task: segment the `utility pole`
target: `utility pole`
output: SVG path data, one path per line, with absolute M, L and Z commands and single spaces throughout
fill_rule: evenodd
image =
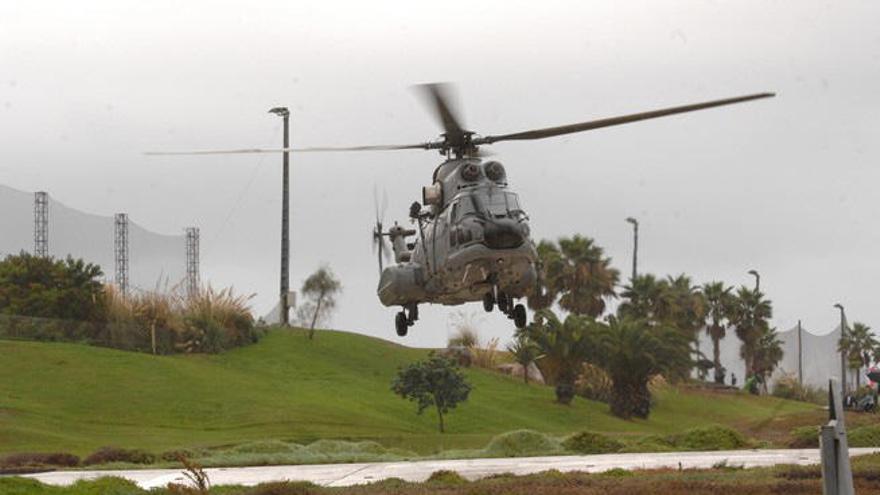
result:
M 280 306 L 280 322 L 282 326 L 289 326 L 289 303 L 288 299 L 289 289 L 289 249 L 290 245 L 289 230 L 289 152 L 284 150 L 283 155 L 282 214 L 281 245 Z M 283 146 L 286 150 L 289 146 L 289 110 L 285 107 L 275 107 L 268 111 L 283 118 Z
M 639 224 L 637 220 L 633 217 L 629 217 L 625 219 L 629 223 L 633 225 L 633 237 L 634 241 L 632 267 L 632 283 L 636 283 L 635 282 L 637 275 L 637 265 L 638 243 L 638 230 Z
M 797 330 L 798 340 L 798 381 L 799 385 L 803 386 L 803 379 L 802 342 L 802 327 L 801 320 L 798 320 Z
M 756 279 L 755 287 L 755 291 L 758 292 L 760 291 L 760 275 L 757 271 L 757 270 L 752 269 L 747 273 L 753 275 Z
M 840 341 L 841 375 L 841 387 L 842 397 L 845 402 L 846 398 L 847 386 L 846 373 L 846 353 L 842 345 L 845 341 L 846 329 L 846 322 L 844 308 L 839 302 L 833 306 L 840 310 Z
M 34 256 L 39 257 L 48 257 L 48 193 L 44 191 L 35 192 L 34 213 Z
M 123 297 L 127 296 L 129 281 L 128 271 L 129 263 L 128 224 L 128 216 L 124 213 L 117 213 L 115 216 L 114 230 L 115 236 L 115 282 Z

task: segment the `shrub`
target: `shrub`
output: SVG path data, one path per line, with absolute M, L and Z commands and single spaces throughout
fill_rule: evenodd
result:
M 794 374 L 789 373 L 782 376 L 773 384 L 772 395 L 776 397 L 792 400 L 802 401 L 822 405 L 827 404 L 827 391 L 823 391 L 821 388 L 800 384 Z
M 427 480 L 427 482 L 448 485 L 458 485 L 467 483 L 469 481 L 456 472 L 451 470 L 439 470 L 432 473 Z
M 68 453 L 17 453 L 0 458 L 0 471 L 9 472 L 22 472 L 30 469 L 21 469 L 24 468 L 36 468 L 48 466 L 55 467 L 75 467 L 79 465 L 80 461 L 79 457 Z
M 794 429 L 790 432 L 791 439 L 788 443 L 789 448 L 815 448 L 819 447 L 819 428 L 816 426 L 802 426 Z
M 851 447 L 875 447 L 880 446 L 880 425 L 870 425 L 856 428 L 848 433 L 848 445 Z
M 606 372 L 597 366 L 590 364 L 584 364 L 582 371 L 575 383 L 575 388 L 577 395 L 589 399 L 605 403 L 609 402 L 611 397 L 613 384 L 610 378 Z
M 626 469 L 620 468 L 613 468 L 600 473 L 604 476 L 617 477 L 629 477 L 635 474 L 631 471 Z
M 588 431 L 584 431 L 570 436 L 563 440 L 562 445 L 566 450 L 583 454 L 600 454 L 616 452 L 623 447 L 622 443 L 605 435 Z
M 517 430 L 498 435 L 493 438 L 484 450 L 485 454 L 492 457 L 516 457 L 534 455 L 547 455 L 562 452 L 562 447 L 558 441 L 542 433 L 531 430 Z
M 617 452 L 624 453 L 649 452 L 669 452 L 675 450 L 673 446 L 668 439 L 662 437 L 657 435 L 646 435 L 629 442 Z
M 104 464 L 118 462 L 122 463 L 143 464 L 151 464 L 157 459 L 154 455 L 139 449 L 125 449 L 109 446 L 105 446 L 96 451 L 83 460 L 84 465 Z
M 320 493 L 320 487 L 310 482 L 300 481 L 284 481 L 280 482 L 262 483 L 243 493 L 246 495 L 311 495 Z
M 711 426 L 699 427 L 688 430 L 671 438 L 671 443 L 676 447 L 682 450 L 692 450 L 696 451 L 711 450 L 731 450 L 746 447 L 748 443 L 740 433 L 730 428 L 719 425 L 713 425 Z

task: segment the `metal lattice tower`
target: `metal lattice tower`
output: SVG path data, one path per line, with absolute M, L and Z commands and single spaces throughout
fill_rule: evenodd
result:
M 35 192 L 34 205 L 34 256 L 41 257 L 48 257 L 48 193 L 44 191 Z
M 129 266 L 128 217 L 126 213 L 118 213 L 115 216 L 115 282 L 123 296 L 127 295 L 129 284 L 128 270 Z
M 194 297 L 198 294 L 200 285 L 199 266 L 199 241 L 200 233 L 198 227 L 188 227 L 186 230 L 186 280 L 187 296 Z

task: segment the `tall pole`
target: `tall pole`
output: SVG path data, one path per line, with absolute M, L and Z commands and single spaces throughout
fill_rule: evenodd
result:
M 637 275 L 637 265 L 638 243 L 638 229 L 639 225 L 637 220 L 633 217 L 629 217 L 625 220 L 629 223 L 633 225 L 633 246 L 632 273 L 632 282 L 634 283 L 636 279 Z
M 289 227 L 289 152 L 284 150 L 283 155 L 282 213 L 281 246 L 280 304 L 280 324 L 287 327 L 289 323 L 289 303 L 288 299 L 289 289 L 289 250 L 290 246 Z M 283 145 L 285 149 L 289 148 L 289 110 L 285 107 L 275 107 L 268 112 L 281 116 L 283 120 Z
M 760 275 L 757 270 L 750 270 L 748 273 L 752 275 L 756 278 L 755 287 L 755 291 L 758 292 L 760 291 Z
M 844 308 L 841 304 L 838 303 L 833 306 L 840 310 L 840 339 L 841 377 L 841 387 L 842 397 L 845 402 L 846 398 L 847 384 L 846 375 L 846 354 L 842 344 L 844 343 L 846 331 L 846 324 Z
M 802 325 L 800 320 L 798 320 L 797 332 L 798 338 L 798 381 L 799 385 L 803 386 L 803 381 L 802 342 Z

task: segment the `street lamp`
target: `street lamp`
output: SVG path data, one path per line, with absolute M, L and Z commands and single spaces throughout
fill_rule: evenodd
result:
M 289 289 L 289 250 L 290 246 L 289 231 L 289 151 L 283 151 L 282 218 L 280 294 L 280 321 L 283 326 L 289 326 L 289 303 L 288 299 Z M 280 116 L 283 120 L 283 146 L 285 150 L 289 147 L 289 110 L 285 107 L 276 107 L 269 110 L 270 113 Z
M 760 286 L 760 275 L 757 271 L 753 269 L 747 273 L 752 275 L 756 278 L 755 289 L 756 292 L 759 292 Z
M 839 344 L 841 356 L 841 383 L 842 399 L 845 403 L 846 399 L 847 382 L 846 375 L 846 359 L 845 350 L 843 345 L 846 331 L 846 322 L 844 308 L 840 303 L 836 303 L 834 307 L 840 310 L 841 323 L 840 324 L 840 339 Z
M 633 250 L 632 273 L 632 283 L 634 283 L 637 275 L 637 263 L 638 241 L 638 229 L 639 223 L 635 218 L 631 217 L 627 217 L 625 221 L 633 225 L 633 240 L 634 244 Z

